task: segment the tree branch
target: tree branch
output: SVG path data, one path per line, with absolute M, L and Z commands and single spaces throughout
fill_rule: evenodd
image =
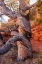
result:
M 22 9 L 24 11 L 28 10 L 33 7 L 36 6 L 37 2 L 34 3 L 34 4 L 27 6 Z
M 11 18 L 13 18 L 13 19 L 17 17 L 17 15 L 13 13 L 15 12 L 11 11 L 8 7 L 7 8 L 4 2 L 4 0 L 0 0 L 0 6 L 1 6 L 6 10 L 2 13 L 6 15 L 7 15 Z
M 31 55 L 32 51 L 31 44 L 30 43 L 23 35 L 19 34 L 18 35 L 11 37 L 1 49 L 0 47 L 0 55 L 2 55 L 8 52 L 12 46 L 13 42 L 16 43 L 16 41 L 22 41 L 21 44 L 28 48 L 29 53 L 28 51 L 29 55 Z

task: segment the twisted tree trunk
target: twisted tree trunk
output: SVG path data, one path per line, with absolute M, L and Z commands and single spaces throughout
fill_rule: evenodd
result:
M 23 41 L 21 43 L 24 47 L 27 48 L 29 56 L 32 56 L 32 48 L 30 42 L 23 35 L 19 34 L 10 38 L 2 48 L 0 48 L 0 55 L 2 55 L 8 52 L 12 46 L 13 42 L 16 43 L 16 41 Z M 20 50 L 22 50 L 20 49 Z M 21 52 L 22 52 L 22 51 Z
M 2 55 L 8 52 L 12 46 L 13 41 L 15 43 L 17 41 L 23 41 L 21 42 L 18 44 L 17 43 L 18 49 L 18 59 L 22 60 L 22 59 L 27 57 L 29 53 L 30 58 L 32 55 L 32 48 L 30 43 L 23 35 L 19 34 L 15 36 L 14 36 L 7 41 L 5 45 L 1 48 L 0 49 L 0 55 Z M 4 8 L 6 10 L 1 13 L 3 14 L 0 14 L 1 15 L 5 14 L 5 15 L 9 16 L 9 17 L 14 19 L 15 18 L 19 15 L 14 14 L 14 12 L 13 12 L 9 9 L 7 8 L 4 2 L 4 0 L 0 0 L 0 6 Z M 36 6 L 34 4 L 32 5 L 30 5 L 22 8 L 22 9 L 20 10 L 25 11 L 28 10 L 34 6 Z M 24 2 L 22 0 L 18 0 L 20 1 L 20 3 L 23 3 Z M 21 14 L 21 11 L 20 12 L 19 14 Z M 21 6 L 21 4 L 20 4 L 20 8 Z M 22 53 L 21 52 L 23 52 L 23 56 Z M 23 6 L 25 5 L 22 4 Z M 24 1 L 25 1 L 26 0 L 24 0 Z M 26 18 L 27 18 L 27 17 L 26 16 Z M 20 44 L 20 45 L 19 46 L 19 44 Z M 24 54 L 24 52 L 25 52 L 25 53 Z

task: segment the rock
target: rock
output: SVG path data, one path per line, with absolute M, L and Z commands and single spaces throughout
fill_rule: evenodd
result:
M 42 42 L 38 41 L 37 41 L 32 38 L 31 41 L 31 43 L 33 51 L 39 53 L 37 52 L 42 52 Z

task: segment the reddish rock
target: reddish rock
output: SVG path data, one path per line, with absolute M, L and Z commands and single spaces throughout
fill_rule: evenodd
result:
M 32 38 L 31 41 L 32 48 L 34 52 L 42 52 L 42 41 L 40 42 L 41 41 L 37 41 Z
M 33 51 L 37 52 L 41 52 L 42 50 L 42 24 L 37 24 L 31 27 L 33 28 L 30 30 L 32 30 L 32 34 L 31 43 Z
M 32 38 L 33 38 L 38 41 L 42 41 L 42 24 L 38 25 L 40 24 L 37 25 L 33 27 L 32 27 L 31 31 L 32 29 Z

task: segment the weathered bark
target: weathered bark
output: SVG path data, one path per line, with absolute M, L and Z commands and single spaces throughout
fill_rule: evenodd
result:
M 2 55 L 6 53 L 10 50 L 10 48 L 12 47 L 12 43 L 14 42 L 15 43 L 16 41 L 22 41 L 20 45 L 23 45 L 23 48 L 20 49 L 20 50 L 17 51 L 20 51 L 20 53 L 22 52 L 20 51 L 21 49 L 24 49 L 26 53 L 27 52 L 26 56 L 25 56 L 25 54 L 23 55 L 21 54 L 21 56 L 20 57 L 18 52 L 18 58 L 21 59 L 22 55 L 24 59 L 25 57 L 27 57 L 29 53 L 29 56 L 32 56 L 32 48 L 30 42 L 24 36 L 19 34 L 18 35 L 14 36 L 7 41 L 6 44 L 2 48 L 0 48 L 0 55 Z M 0 6 L 2 6 L 6 10 L 2 13 L 10 17 L 10 18 L 13 18 L 13 19 L 16 18 L 18 15 L 14 14 L 14 12 L 11 11 L 9 8 L 6 7 L 5 3 L 4 3 L 4 0 L 0 0 Z M 22 10 L 24 11 L 31 8 L 31 6 L 26 7 L 20 10 Z M 21 12 L 19 14 L 21 14 Z M 24 9 L 26 9 L 24 10 Z M 22 0 L 21 0 L 22 1 Z M 19 46 L 18 47 L 19 47 Z M 21 46 L 22 47 L 22 46 Z M 19 49 L 19 48 L 18 48 Z M 23 51 L 23 50 L 22 51 Z M 24 52 L 23 52 L 24 53 Z
M 7 41 L 5 45 L 1 48 L 0 49 L 0 55 L 2 55 L 8 52 L 12 46 L 13 42 L 15 43 L 17 41 L 22 41 L 21 44 L 25 46 L 28 50 L 29 57 L 30 56 L 32 56 L 32 48 L 30 43 L 23 35 L 19 34 L 16 36 L 14 36 Z
M 19 0 L 20 5 L 20 9 L 22 9 L 29 4 L 29 0 Z
M 18 56 L 17 60 L 20 61 L 18 60 L 23 60 L 29 57 L 32 58 L 33 56 L 31 52 L 27 50 L 29 49 L 25 46 L 21 44 L 24 42 L 19 41 L 17 42 L 18 52 Z M 29 43 L 30 43 L 30 42 L 29 41 Z
M 33 7 L 36 6 L 37 2 L 34 3 L 34 4 L 26 6 L 21 10 L 25 11 L 28 10 Z
M 6 10 L 2 13 L 10 17 L 10 18 L 14 18 L 13 19 L 17 17 L 16 13 L 15 15 L 14 13 L 15 12 L 13 12 L 7 7 L 6 6 L 4 2 L 4 0 L 0 0 L 0 6 L 1 6 Z

